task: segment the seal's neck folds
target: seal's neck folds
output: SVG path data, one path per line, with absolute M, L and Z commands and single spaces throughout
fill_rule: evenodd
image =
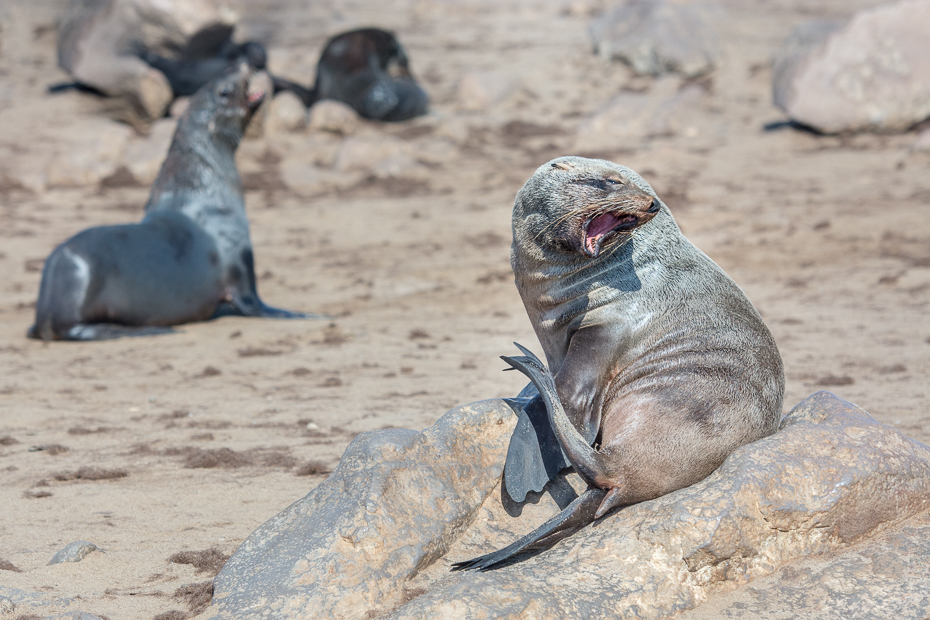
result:
M 647 274 L 662 268 L 660 257 L 668 252 L 675 253 L 672 248 L 664 249 L 679 238 L 679 230 L 670 213 L 664 208 L 653 220 L 595 258 L 588 258 L 580 253 L 545 247 L 525 232 L 526 228 L 515 226 L 511 260 L 517 286 L 534 326 L 552 330 L 566 327 L 579 316 L 589 313 L 604 305 L 615 303 L 624 296 L 643 288 Z

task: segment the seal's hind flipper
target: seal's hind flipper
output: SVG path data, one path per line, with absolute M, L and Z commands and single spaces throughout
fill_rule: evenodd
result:
M 544 401 L 537 395 L 519 410 L 519 417 L 509 444 L 504 471 L 504 484 L 507 493 L 515 502 L 523 502 L 529 492 L 540 492 L 549 481 L 555 478 L 562 469 L 570 466 L 560 447 L 550 424 Z
M 533 531 L 501 550 L 470 560 L 454 563 L 451 571 L 472 570 L 487 571 L 523 552 L 550 546 L 560 540 L 595 520 L 595 514 L 606 493 L 603 489 L 590 488 L 562 511 Z
M 108 323 L 97 323 L 93 324 L 78 324 L 71 327 L 63 336 L 62 340 L 79 341 L 108 340 L 126 337 L 134 337 L 151 336 L 178 333 L 178 331 L 170 327 L 160 326 L 132 326 Z

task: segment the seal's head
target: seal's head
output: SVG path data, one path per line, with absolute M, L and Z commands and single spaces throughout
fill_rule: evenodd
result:
M 241 62 L 238 66 L 202 87 L 194 96 L 184 118 L 191 123 L 205 126 L 214 141 L 230 144 L 234 148 L 239 144 L 251 117 L 265 99 L 270 80 L 265 73 L 255 71 L 245 62 Z
M 587 259 L 596 258 L 623 243 L 636 230 L 649 222 L 661 211 L 662 205 L 648 184 L 631 170 L 607 161 L 577 157 L 561 157 L 542 165 L 517 194 L 513 213 L 514 243 L 526 249 L 533 246 L 546 255 L 555 252 Z

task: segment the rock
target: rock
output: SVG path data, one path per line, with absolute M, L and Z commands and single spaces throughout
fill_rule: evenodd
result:
M 265 120 L 266 126 L 270 133 L 291 133 L 304 129 L 307 124 L 307 109 L 299 97 L 288 91 L 284 91 L 275 96 L 271 101 L 265 104 L 268 108 L 267 115 Z
M 459 81 L 457 99 L 459 108 L 466 111 L 483 111 L 505 99 L 519 87 L 520 81 L 517 77 L 499 72 L 471 72 L 463 75 Z
M 769 576 L 756 580 L 730 593 L 721 593 L 693 611 L 676 616 L 676 620 L 714 620 L 751 618 L 755 620 L 774 620 L 785 618 L 786 608 L 791 610 L 790 617 L 794 620 L 870 620 L 877 618 L 908 620 L 925 620 L 930 614 L 930 574 L 927 570 L 927 562 L 930 557 L 930 512 L 925 511 L 901 526 L 892 528 L 838 556 L 792 563 Z
M 928 128 L 919 133 L 912 146 L 913 150 L 918 151 L 930 151 L 930 128 Z
M 308 124 L 313 131 L 324 131 L 344 135 L 352 135 L 359 126 L 359 116 L 355 110 L 345 103 L 334 100 L 320 100 L 310 108 Z
M 135 48 L 140 45 L 158 52 L 170 53 L 184 45 L 192 35 L 206 28 L 220 26 L 232 26 L 235 22 L 235 14 L 217 0 L 73 0 L 58 25 L 58 64 L 77 81 L 95 88 L 107 95 L 125 98 L 134 112 L 147 121 L 162 117 L 174 96 L 165 76 L 135 56 Z
M 660 75 L 664 73 L 675 72 L 687 77 L 693 77 L 711 72 L 720 53 L 717 44 L 718 37 L 715 26 L 717 9 L 707 4 L 678 3 L 666 0 L 631 0 L 608 11 L 591 22 L 589 29 L 595 52 L 606 60 L 616 59 L 629 64 L 636 73 L 646 75 Z
M 144 186 L 153 183 L 165 159 L 177 125 L 177 120 L 173 118 L 163 118 L 154 122 L 147 136 L 137 136 L 130 139 L 124 151 L 123 164 L 129 171 L 134 179 Z
M 27 617 L 29 611 L 45 611 L 49 608 L 56 608 L 66 607 L 74 603 L 76 599 L 66 598 L 55 598 L 53 594 L 40 592 L 36 592 L 0 586 L 0 613 L 5 613 L 9 608 Z
M 930 116 L 930 0 L 905 0 L 859 12 L 844 24 L 817 22 L 802 25 L 788 37 L 773 61 L 773 100 L 794 121 L 824 133 L 835 133 L 869 131 L 885 132 L 904 131 Z
M 813 558 L 847 558 L 846 566 L 874 535 L 903 520 L 902 532 L 926 532 L 926 517 L 905 521 L 930 507 L 930 448 L 874 421 L 865 411 L 827 392 L 818 392 L 793 409 L 777 434 L 738 449 L 708 478 L 688 488 L 617 511 L 546 550 L 492 572 L 449 573 L 449 565 L 510 543 L 552 515 L 572 491 L 565 484 L 577 476 L 557 479 L 550 490 L 525 506 L 501 505 L 499 477 L 514 420 L 503 401 L 486 401 L 454 409 L 423 433 L 395 429 L 359 435 L 329 480 L 249 536 L 215 580 L 214 603 L 204 618 L 314 617 L 351 618 L 659 618 L 688 610 L 791 564 Z M 881 573 L 889 592 L 908 587 L 894 573 Z M 858 617 L 878 617 L 867 612 L 880 604 L 859 598 L 856 602 Z M 840 584 L 848 591 L 864 587 L 879 564 L 870 564 L 860 583 Z M 825 571 L 823 584 L 806 583 L 804 587 L 832 587 Z M 920 544 L 908 548 L 916 563 Z
M 252 533 L 229 560 L 214 580 L 213 605 L 204 617 L 227 618 L 257 618 L 268 613 L 280 618 L 313 617 L 353 618 L 381 605 L 401 603 L 406 580 L 445 554 L 452 542 L 469 526 L 482 502 L 501 477 L 504 454 L 516 419 L 509 405 L 500 400 L 488 400 L 452 409 L 425 432 L 395 429 L 361 434 L 350 444 L 335 471 L 316 489 Z
M 71 187 L 97 184 L 103 179 L 113 174 L 122 163 L 125 149 L 133 133 L 131 129 L 121 124 L 105 118 L 87 117 L 81 122 L 55 128 L 55 153 L 47 164 L 45 180 L 48 186 Z
M 87 541 L 79 540 L 69 544 L 57 552 L 53 557 L 49 564 L 56 564 L 66 562 L 79 562 L 92 552 L 97 551 L 103 551 L 99 547 Z
M 169 114 L 171 118 L 178 119 L 181 117 L 190 105 L 190 97 L 177 97 L 172 103 L 169 109 Z

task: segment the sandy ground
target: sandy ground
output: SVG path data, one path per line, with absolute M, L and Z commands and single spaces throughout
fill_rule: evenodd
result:
M 687 235 L 743 287 L 777 337 L 787 372 L 786 409 L 818 389 L 829 389 L 918 440 L 930 442 L 927 374 L 930 369 L 930 153 L 912 151 L 915 135 L 820 137 L 792 130 L 762 131 L 763 124 L 784 119 L 770 101 L 770 56 L 790 28 L 808 18 L 843 15 L 874 3 L 802 0 L 725 2 L 720 24 L 725 55 L 712 80 L 700 82 L 700 104 L 689 111 L 689 126 L 591 148 L 578 130 L 621 91 L 649 93 L 660 86 L 591 54 L 584 3 L 443 0 L 399 1 L 380 12 L 361 2 L 261 2 L 244 9 L 245 33 L 268 42 L 272 70 L 309 84 L 319 49 L 329 34 L 372 23 L 397 30 L 434 104 L 430 117 L 392 126 L 364 125 L 350 138 L 308 131 L 251 138 L 239 150 L 262 294 L 268 304 L 329 314 L 332 320 L 285 321 L 232 318 L 185 326 L 172 336 L 82 344 L 27 341 L 43 260 L 60 241 L 88 226 L 139 220 L 148 189 L 114 182 L 14 181 L 1 174 L 18 166 L 41 172 L 61 153 L 55 137 L 68 135 L 67 151 L 87 164 L 101 148 L 100 126 L 116 135 L 128 130 L 102 116 L 100 102 L 75 92 L 50 97 L 45 86 L 66 78 L 54 65 L 54 20 L 64 1 L 12 2 L 0 9 L 0 440 L 0 585 L 76 601 L 68 605 L 21 605 L 11 617 L 40 617 L 76 608 L 107 618 L 183 618 L 193 614 L 218 563 L 258 525 L 314 488 L 357 433 L 388 427 L 425 428 L 455 404 L 516 393 L 522 377 L 500 371 L 514 340 L 540 350 L 512 282 L 509 264 L 510 211 L 514 194 L 537 166 L 562 153 L 603 156 L 639 170 L 668 202 Z M 482 111 L 462 111 L 458 103 L 458 83 L 464 74 L 491 71 L 520 80 L 511 94 Z M 82 538 L 104 549 L 77 563 L 47 565 L 54 552 Z M 154 138 L 128 138 L 137 147 Z

